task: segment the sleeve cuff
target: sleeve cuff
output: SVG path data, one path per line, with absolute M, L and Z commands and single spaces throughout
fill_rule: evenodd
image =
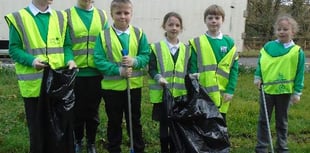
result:
M 162 76 L 161 74 L 156 74 L 154 77 L 154 79 L 157 83 L 159 79 L 163 77 Z

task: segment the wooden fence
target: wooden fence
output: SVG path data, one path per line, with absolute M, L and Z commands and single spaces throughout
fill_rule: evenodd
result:
M 270 40 L 269 39 L 258 37 L 248 37 L 244 39 L 244 50 L 257 50 L 261 49 L 266 42 Z M 294 39 L 294 42 L 302 47 L 303 50 L 310 50 L 310 38 L 298 37 Z

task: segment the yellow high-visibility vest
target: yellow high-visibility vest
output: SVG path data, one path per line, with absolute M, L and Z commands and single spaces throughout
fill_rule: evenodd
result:
M 107 56 L 109 61 L 114 62 L 121 66 L 122 56 L 121 50 L 123 49 L 118 37 L 114 31 L 112 27 L 110 27 L 102 32 L 100 35 L 102 42 L 104 49 L 105 53 Z M 104 76 L 104 77 L 101 82 L 102 89 L 111 90 L 121 91 L 126 89 L 127 87 L 126 78 L 119 76 Z M 128 56 L 135 57 L 138 53 L 139 41 L 142 36 L 142 30 L 132 26 L 129 27 L 130 30 L 129 45 L 129 52 Z M 130 85 L 130 89 L 141 88 L 143 85 L 143 70 L 141 69 L 133 69 L 132 75 L 129 79 Z
M 202 34 L 201 36 L 190 40 L 191 45 L 192 45 L 197 53 L 197 57 L 198 71 L 200 74 L 199 78 L 199 82 L 202 86 L 206 88 L 211 99 L 219 109 L 220 113 L 227 113 L 230 103 L 231 102 L 223 102 L 222 100 L 221 91 L 225 91 L 229 80 L 229 74 L 234 61 L 238 57 L 236 52 L 236 48 L 234 45 L 231 49 L 219 63 L 217 63 L 216 58 L 213 51 L 211 46 L 206 36 Z
M 36 23 L 31 14 L 25 8 L 16 12 L 9 14 L 5 17 L 7 22 L 9 26 L 12 25 L 16 28 L 23 42 L 23 49 L 28 53 L 40 59 L 49 63 L 52 69 L 56 69 L 65 66 L 64 59 L 64 48 L 63 48 L 66 31 L 67 23 L 67 16 L 65 12 L 62 12 L 53 10 L 50 15 L 49 20 L 49 28 L 46 44 L 41 37 L 39 29 Z M 26 66 L 19 63 L 15 63 L 15 67 L 18 79 L 18 83 L 20 88 L 21 94 L 24 97 L 38 97 L 40 93 L 43 71 L 39 71 L 32 67 Z
M 264 49 L 264 47 L 261 51 L 261 56 L 260 61 L 262 77 L 263 82 L 264 86 L 264 92 L 268 93 L 269 94 L 284 94 L 293 93 L 294 82 L 298 65 L 299 52 L 300 46 L 296 45 L 286 54 L 281 56 L 275 57 L 270 56 Z
M 187 72 L 187 67 L 190 53 L 189 48 L 190 47 L 186 46 L 182 43 L 180 43 L 178 58 L 175 64 L 172 56 L 165 41 L 160 41 L 162 42 L 156 43 L 151 45 L 152 50 L 153 50 L 157 60 L 157 68 L 161 75 L 167 80 L 168 84 L 167 86 L 170 90 L 173 96 L 174 97 L 183 96 L 181 95 L 186 95 L 187 93 L 184 82 L 184 78 Z M 163 88 L 153 79 L 149 79 L 150 97 L 150 102 L 155 103 L 163 102 L 162 101 Z
M 68 15 L 68 23 L 71 33 L 72 45 L 73 43 L 72 48 L 74 56 L 74 60 L 79 68 L 91 67 L 95 68 L 94 60 L 93 56 L 95 44 L 96 39 L 100 32 L 100 31 L 104 30 L 104 26 L 103 26 L 106 21 L 107 17 L 105 12 L 96 8 L 95 7 L 93 14 L 92 21 L 89 31 L 87 28 L 80 17 L 79 16 L 75 7 L 70 8 L 66 10 L 66 11 Z

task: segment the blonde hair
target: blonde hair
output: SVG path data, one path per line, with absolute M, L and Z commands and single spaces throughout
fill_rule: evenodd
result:
M 294 18 L 290 15 L 286 14 L 287 15 L 282 15 L 278 16 L 278 17 L 273 27 L 274 27 L 274 33 L 278 27 L 280 22 L 284 20 L 288 21 L 288 22 L 292 27 L 292 31 L 296 34 L 299 30 L 298 24 Z

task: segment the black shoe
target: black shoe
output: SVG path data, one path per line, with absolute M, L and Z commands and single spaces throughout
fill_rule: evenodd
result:
M 95 144 L 88 144 L 87 147 L 87 153 L 96 153 L 96 151 Z
M 82 142 L 77 142 L 75 145 L 75 153 L 82 153 L 82 147 L 83 149 Z

